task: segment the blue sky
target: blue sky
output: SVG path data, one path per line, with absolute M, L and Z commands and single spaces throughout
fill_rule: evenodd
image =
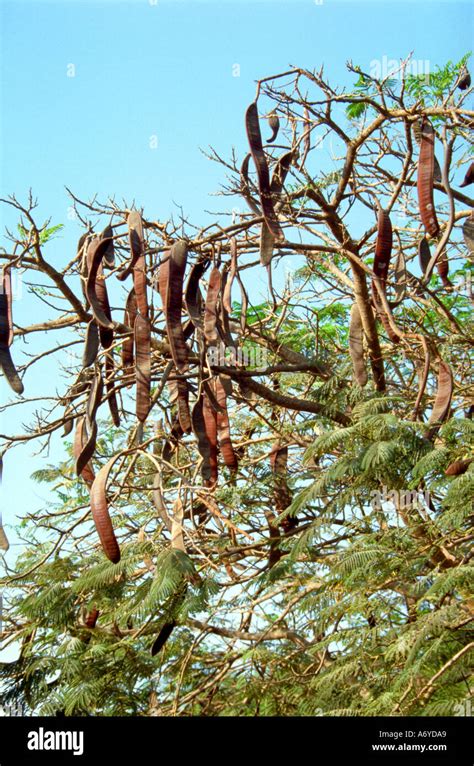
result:
M 223 179 L 222 171 L 199 151 L 210 144 L 225 157 L 234 145 L 240 157 L 246 150 L 243 114 L 255 94 L 255 79 L 298 65 L 314 69 L 323 65 L 332 84 L 344 85 L 351 81 L 344 66 L 348 58 L 368 70 L 372 61 L 403 57 L 413 50 L 415 59 L 430 62 L 430 67 L 458 59 L 472 47 L 473 31 L 472 3 L 466 2 L 342 2 L 338 0 L 275 2 L 267 0 L 189 2 L 174 0 L 124 0 L 41 2 L 34 0 L 0 2 L 1 69 L 1 194 L 14 193 L 23 201 L 30 186 L 40 202 L 38 218 L 65 224 L 61 237 L 48 245 L 48 253 L 57 267 L 69 261 L 81 229 L 67 215 L 69 202 L 63 186 L 67 185 L 80 197 L 116 195 L 117 199 L 136 199 L 150 217 L 164 219 L 181 204 L 193 222 L 206 222 L 205 210 L 222 210 L 225 202 L 209 196 Z M 48 490 L 29 481 L 31 472 L 42 465 L 42 458 L 32 458 L 30 450 L 21 450 L 7 461 L 2 503 L 19 514 L 43 506 Z M 24 294 L 15 307 L 18 323 L 25 324 L 37 317 L 37 303 Z M 51 367 L 44 367 L 40 374 L 26 379 L 29 395 L 57 375 Z M 20 432 L 25 417 L 0 417 L 0 432 L 9 427 Z M 12 222 L 10 210 L 1 210 L 3 224 Z M 0 391 L 2 401 L 11 394 L 2 380 Z M 61 443 L 59 437 L 52 443 L 53 454 L 59 454 Z M 150 148 L 150 137 L 156 136 L 157 149 Z M 232 76 L 238 63 L 241 76 Z

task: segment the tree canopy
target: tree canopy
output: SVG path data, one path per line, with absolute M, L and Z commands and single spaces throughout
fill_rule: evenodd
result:
M 49 484 L 57 500 L 41 511 L 25 510 L 19 529 L 25 549 L 4 575 L 3 642 L 20 646 L 17 659 L 1 664 L 0 677 L 5 699 L 43 714 L 89 715 L 454 715 L 472 696 L 472 410 L 472 271 L 474 246 L 472 112 L 466 105 L 472 91 L 466 56 L 427 75 L 410 74 L 409 59 L 382 79 L 348 63 L 354 85 L 345 89 L 332 86 L 323 72 L 294 68 L 258 81 L 255 100 L 244 114 L 249 153 L 224 159 L 212 148 L 208 157 L 222 166 L 224 211 L 214 224 L 201 227 L 183 215 L 161 221 L 130 202 L 83 200 L 70 191 L 75 213 L 85 228 L 76 252 L 59 265 L 48 260 L 48 244 L 61 225 L 37 222 L 35 200 L 3 199 L 18 212 L 18 231 L 7 230 L 1 254 L 3 282 L 0 309 L 0 364 L 14 394 L 2 408 L 36 408 L 31 424 L 19 433 L 2 434 L 5 471 L 10 451 L 30 440 L 45 449 L 62 433 L 68 457 L 34 473 L 35 480 Z M 47 318 L 23 327 L 12 296 L 12 275 L 17 275 Z M 67 372 L 39 396 L 28 396 L 29 379 L 45 364 Z M 256 286 L 263 276 L 269 281 L 265 299 L 258 298 Z M 11 523 L 15 508 L 11 502 L 2 521 Z

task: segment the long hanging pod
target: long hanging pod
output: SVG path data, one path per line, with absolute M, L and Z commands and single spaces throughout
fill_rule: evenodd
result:
M 375 277 L 373 279 L 371 284 L 372 292 L 372 297 L 376 310 L 378 316 L 392 342 L 397 343 L 400 341 L 399 335 L 395 333 L 391 325 L 390 319 L 387 313 L 387 309 L 383 305 L 382 299 L 378 292 L 377 283 L 386 299 L 386 287 L 392 249 L 393 239 L 393 235 L 391 221 L 388 212 L 380 207 L 378 211 L 377 222 L 377 236 L 373 269 Z
M 109 514 L 106 491 L 108 476 L 117 456 L 113 456 L 99 471 L 92 485 L 90 492 L 90 503 L 93 519 L 104 551 L 108 559 L 116 564 L 120 559 L 120 551 Z
M 273 204 L 270 187 L 270 180 L 268 166 L 263 148 L 259 122 L 257 104 L 254 102 L 248 107 L 245 118 L 247 135 L 252 156 L 257 172 L 259 192 L 263 215 L 266 223 L 273 235 L 278 240 L 283 239 L 284 236 L 276 216 Z
M 91 438 L 87 436 L 86 425 L 86 417 L 81 417 L 76 422 L 76 426 L 73 447 L 73 452 L 76 462 L 76 473 L 81 476 L 88 486 L 92 486 L 95 476 L 90 460 L 95 448 L 95 442 L 97 434 L 97 427 L 94 422 L 93 429 L 95 425 L 95 432 L 93 440 L 93 445 L 91 451 L 88 447 L 88 443 Z
M 121 355 L 122 361 L 123 375 L 128 376 L 133 373 L 134 363 L 134 334 L 132 333 L 125 338 L 123 342 Z M 129 327 L 134 328 L 136 315 L 138 311 L 135 290 L 132 288 L 127 297 L 124 315 L 124 323 Z
M 358 306 L 355 301 L 351 309 L 349 333 L 349 350 L 353 365 L 354 377 L 359 386 L 363 387 L 367 384 L 368 376 L 364 358 L 363 341 L 363 327 Z
M 204 336 L 207 342 L 214 345 L 218 341 L 217 320 L 217 305 L 221 289 L 222 276 L 219 268 L 216 265 L 212 270 L 209 277 L 209 281 L 204 310 Z
M 227 398 L 225 388 L 219 375 L 215 377 L 215 389 L 217 401 L 222 411 L 216 413 L 217 428 L 219 447 L 221 453 L 225 464 L 231 471 L 235 472 L 238 468 L 238 461 L 232 444 L 229 418 L 227 408 Z
M 150 390 L 151 384 L 151 327 L 150 320 L 141 316 L 141 314 L 137 314 L 135 319 L 134 330 L 134 340 L 136 352 L 135 373 L 136 371 L 136 413 L 138 420 L 142 423 L 146 420 L 151 406 Z
M 24 390 L 24 386 L 18 374 L 12 359 L 9 349 L 13 341 L 12 297 L 12 289 L 10 265 L 5 265 L 2 270 L 0 298 L 0 366 L 8 383 L 14 392 L 18 394 L 22 394 Z
M 270 186 L 270 191 L 274 205 L 277 199 L 281 196 L 286 178 L 290 168 L 293 157 L 293 151 L 289 151 L 279 158 L 274 169 Z M 262 265 L 268 265 L 272 259 L 275 240 L 275 236 L 264 222 L 261 227 L 260 244 L 260 261 Z
M 442 360 L 439 362 L 438 383 L 437 391 L 431 415 L 428 422 L 429 428 L 426 438 L 430 440 L 435 436 L 440 426 L 448 417 L 450 409 L 453 390 L 453 379 L 450 366 Z
M 439 226 L 434 205 L 433 187 L 434 175 L 434 131 L 432 125 L 426 117 L 423 117 L 421 129 L 421 137 L 418 163 L 417 186 L 420 216 L 424 227 L 426 231 L 430 236 L 435 237 L 439 234 Z
M 182 315 L 183 282 L 187 259 L 187 245 L 181 241 L 173 245 L 167 262 L 169 271 L 166 290 L 166 326 L 172 357 L 178 372 L 183 373 L 188 372 L 188 351 L 183 332 Z M 161 275 L 162 265 L 160 269 L 160 281 Z

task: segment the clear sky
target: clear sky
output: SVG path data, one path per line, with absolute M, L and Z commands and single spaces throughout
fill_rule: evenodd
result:
M 63 186 L 68 185 L 80 198 L 116 196 L 145 206 L 146 215 L 164 219 L 180 204 L 194 222 L 205 222 L 205 210 L 222 210 L 224 202 L 209 196 L 223 179 L 222 171 L 199 151 L 210 144 L 225 157 L 234 145 L 241 157 L 246 150 L 243 114 L 255 94 L 255 80 L 297 64 L 311 69 L 323 65 L 332 84 L 350 83 L 344 64 L 349 58 L 368 71 L 372 61 L 404 57 L 413 50 L 415 60 L 428 61 L 431 68 L 450 59 L 456 61 L 473 47 L 473 3 L 452 1 L 344 2 L 337 0 L 241 1 L 122 0 L 42 2 L 35 0 L 0 1 L 1 85 L 1 196 L 14 192 L 23 201 L 30 186 L 39 201 L 39 218 L 66 225 L 60 238 L 49 244 L 47 252 L 57 267 L 71 258 L 80 230 L 76 222 L 67 219 L 68 199 Z M 33 484 L 28 477 L 42 462 L 23 450 L 6 462 L 2 508 L 7 507 L 9 516 L 42 507 L 48 489 Z M 18 323 L 26 324 L 37 316 L 37 302 L 23 294 L 14 309 Z M 38 375 L 25 378 L 28 394 L 55 378 L 51 366 Z M 20 432 L 22 419 L 15 425 L 11 416 L 0 418 L 0 433 L 10 427 Z M 0 391 L 2 401 L 11 394 L 2 380 Z M 3 224 L 11 222 L 10 211 L 1 210 Z M 150 137 L 156 136 L 157 149 L 150 148 Z M 52 449 L 61 449 L 59 436 Z M 16 552 L 13 547 L 8 556 L 11 562 Z

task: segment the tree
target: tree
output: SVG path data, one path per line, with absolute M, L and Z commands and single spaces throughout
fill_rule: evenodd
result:
M 64 389 L 46 391 L 44 407 L 29 431 L 4 436 L 4 452 L 29 439 L 46 445 L 59 430 L 75 431 L 67 460 L 34 474 L 57 492 L 57 504 L 21 521 L 27 548 L 4 580 L 9 593 L 3 628 L 5 643 L 22 642 L 18 659 L 1 667 L 5 697 L 45 714 L 321 715 L 455 715 L 472 695 L 469 668 L 473 642 L 470 583 L 472 528 L 472 318 L 470 313 L 474 200 L 463 189 L 473 181 L 467 58 L 422 77 L 407 73 L 408 61 L 381 80 L 348 63 L 355 82 L 350 90 L 333 89 L 321 72 L 295 69 L 258 81 L 256 99 L 245 115 L 250 154 L 225 160 L 212 149 L 209 155 L 228 173 L 222 196 L 243 199 L 248 209 L 203 229 L 182 218 L 158 222 L 133 208 L 70 196 L 85 230 L 77 251 L 59 270 L 46 259 L 47 241 L 58 228 L 35 223 L 35 201 L 3 200 L 20 212 L 19 227 L 1 256 L 7 267 L 21 269 L 30 293 L 51 308 L 52 319 L 27 327 L 15 327 L 12 355 L 16 358 L 19 339 L 47 332 L 48 346 L 18 368 L 27 388 L 30 368 L 68 352 L 75 355 L 76 381 Z M 2 367 L 11 384 L 20 390 L 8 345 L 8 299 L 3 311 Z M 268 299 L 257 304 L 249 287 L 267 269 Z M 269 114 L 269 140 L 259 124 Z M 24 406 L 26 396 L 4 406 Z M 282 281 L 282 264 L 293 269 Z

